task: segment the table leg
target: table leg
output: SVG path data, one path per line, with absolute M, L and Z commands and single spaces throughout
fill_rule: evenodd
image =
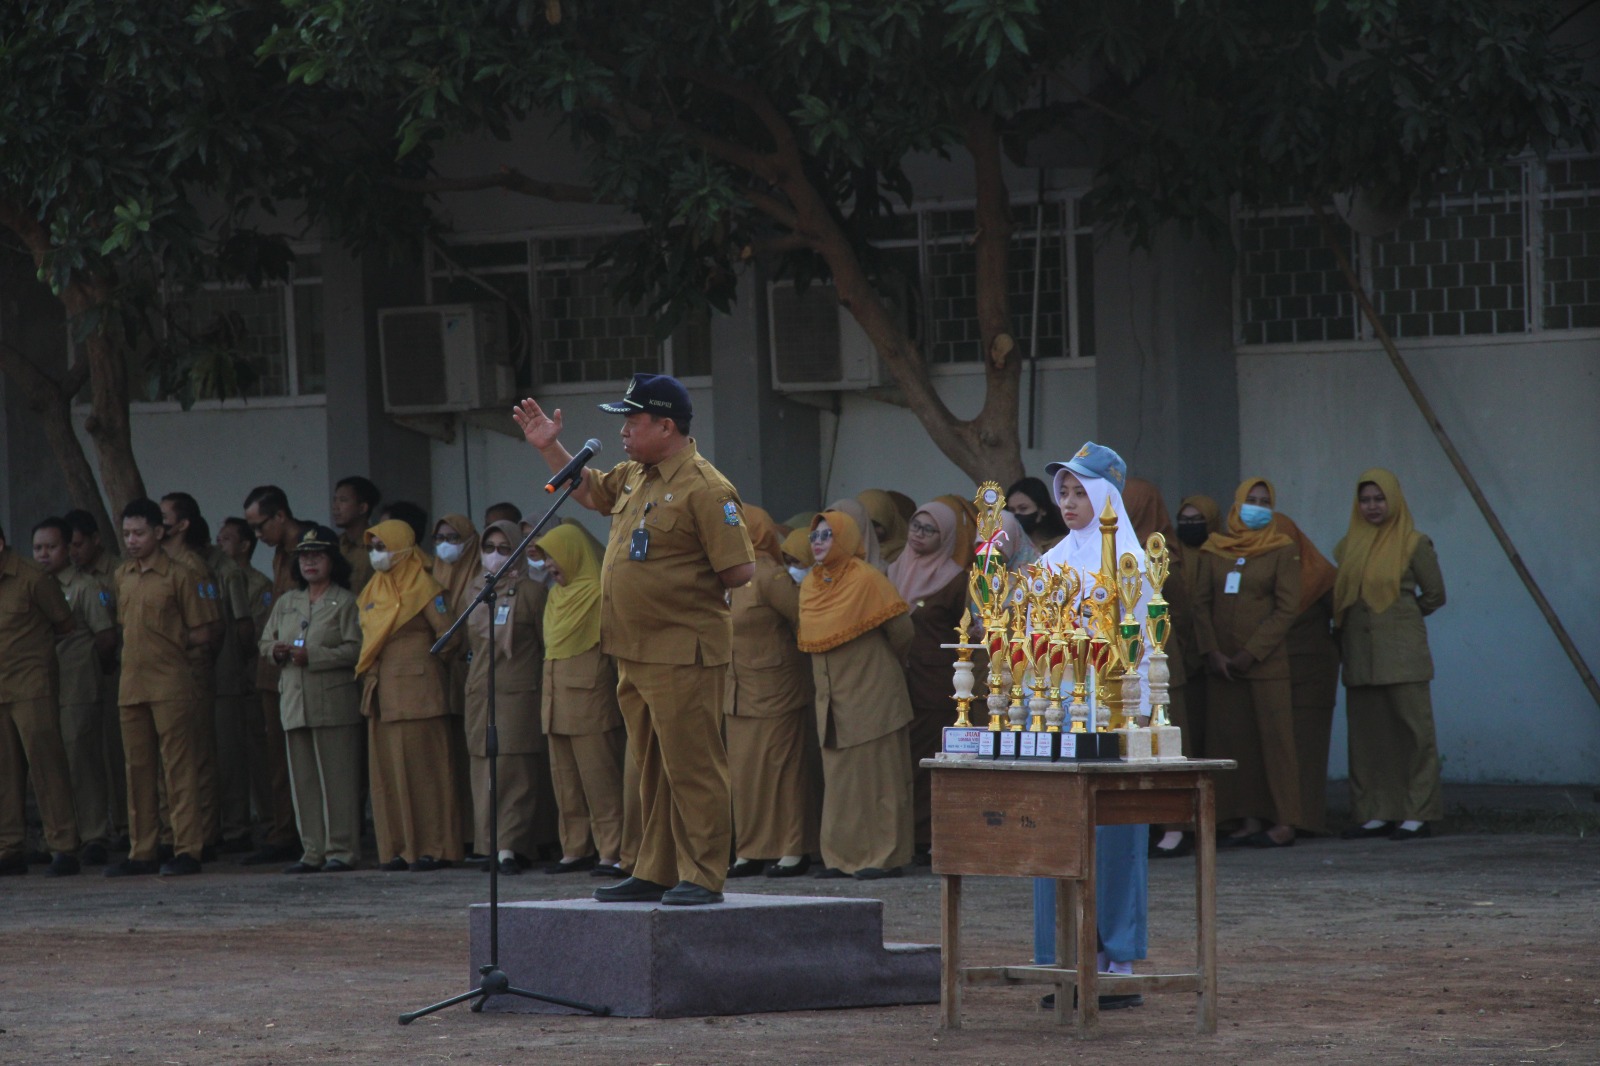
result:
M 1066 879 L 1056 879 L 1056 966 L 1065 967 L 1074 965 L 1077 947 L 1078 881 Z M 1065 1025 L 1072 1016 L 1073 1008 L 1070 989 L 1063 983 L 1057 983 L 1055 994 L 1054 1017 L 1057 1024 Z
M 1086 790 L 1086 819 L 1084 876 L 1081 881 L 1078 896 L 1076 969 L 1077 985 L 1077 1027 L 1079 1036 L 1089 1036 L 1097 1034 L 1099 1022 L 1098 993 L 1098 950 L 1096 854 L 1096 799 L 1094 789 Z
M 941 908 L 942 937 L 941 980 L 941 1008 L 940 1027 L 946 1029 L 960 1028 L 961 997 L 960 934 L 960 907 L 962 879 L 959 875 L 945 875 L 942 879 Z
M 1216 868 L 1215 845 L 1215 805 L 1213 783 L 1208 775 L 1201 775 L 1196 787 L 1196 888 L 1197 970 L 1202 977 L 1197 1006 L 1197 1031 L 1203 1034 L 1214 1034 L 1216 1030 L 1217 966 L 1216 941 Z

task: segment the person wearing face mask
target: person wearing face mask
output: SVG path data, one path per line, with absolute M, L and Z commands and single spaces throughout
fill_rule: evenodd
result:
M 349 589 L 351 566 L 341 550 L 338 534 L 328 527 L 313 526 L 305 530 L 295 548 L 295 585 L 276 600 L 258 639 L 260 654 L 279 666 L 280 711 L 287 745 L 296 821 L 303 851 L 299 859 L 285 869 L 284 873 L 345 872 L 354 869 L 359 857 L 361 822 L 361 696 L 354 670 L 363 644 L 356 595 Z
M 387 520 L 367 529 L 365 536 L 375 574 L 359 597 L 362 648 L 355 671 L 363 686 L 361 710 L 368 722 L 368 750 L 374 824 L 382 870 L 427 872 L 463 859 L 460 798 L 450 735 L 458 726 L 449 713 L 444 666 L 429 648 L 452 622 L 444 588 L 424 569 L 411 527 L 403 521 Z
M 484 848 L 490 847 L 490 761 L 487 748 L 490 643 L 494 644 L 496 716 L 498 743 L 498 852 L 491 858 L 505 874 L 520 874 L 537 852 L 535 817 L 549 790 L 547 743 L 541 723 L 540 694 L 543 670 L 542 622 L 547 593 L 543 584 L 528 577 L 520 560 L 498 582 L 492 610 L 482 605 L 470 615 L 466 628 L 470 658 L 465 687 L 465 735 L 470 769 L 474 816 L 473 841 Z M 520 540 L 517 522 L 500 519 L 484 529 L 476 576 L 461 607 L 481 593 L 484 583 L 507 562 Z
M 1067 529 L 1045 483 L 1037 477 L 1027 476 L 1013 483 L 1006 492 L 1007 510 L 1015 516 L 1036 550 L 1041 555 L 1050 550 L 1066 535 Z
M 1203 547 L 1194 611 L 1196 642 L 1208 668 L 1206 757 L 1237 760 L 1237 771 L 1219 776 L 1216 785 L 1217 823 L 1236 822 L 1236 831 L 1218 838 L 1218 846 L 1246 844 L 1262 848 L 1291 846 L 1301 821 L 1301 783 L 1293 727 L 1292 686 L 1286 637 L 1301 609 L 1301 558 L 1296 540 L 1272 525 L 1275 490 L 1266 479 L 1250 478 L 1239 484 L 1224 530 L 1210 536 Z
M 804 527 L 796 527 L 783 537 L 780 548 L 780 557 L 786 571 L 797 586 L 801 584 L 811 568 L 812 564 L 808 539 L 810 518 Z
M 798 649 L 795 636 L 800 596 L 798 585 L 780 564 L 781 550 L 771 516 L 759 506 L 746 505 L 744 515 L 756 557 L 756 574 L 749 584 L 729 591 L 734 644 L 724 703 L 724 729 L 728 752 L 735 835 L 735 859 L 727 876 L 794 877 L 810 869 L 809 853 L 817 847 L 818 826 L 809 817 L 808 797 L 814 792 L 806 734 L 814 731 L 813 706 L 815 697 L 809 657 Z
M 480 539 L 478 530 L 465 514 L 454 513 L 443 516 L 434 526 L 432 576 L 445 589 L 445 602 L 452 619 L 464 610 L 482 576 L 479 565 Z M 470 841 L 477 821 L 471 789 L 471 778 L 464 721 L 468 664 L 463 645 L 462 654 L 450 656 L 446 661 L 448 707 L 453 720 L 450 728 L 451 758 L 455 768 L 455 779 L 462 790 L 458 805 L 464 819 L 462 838 Z M 488 862 L 490 857 L 477 854 L 473 847 L 468 862 Z
M 869 879 L 899 876 L 913 853 L 913 807 L 909 733 L 913 713 L 902 667 L 914 630 L 906 604 L 886 577 L 867 562 L 861 530 L 846 512 L 830 509 L 817 516 L 809 535 L 815 564 L 800 589 L 797 647 L 811 656 L 818 735 L 825 770 L 820 846 L 825 866 L 818 876 Z
M 1349 776 L 1355 824 L 1341 834 L 1346 839 L 1385 836 L 1394 841 L 1408 841 L 1431 836 L 1431 822 L 1443 816 L 1439 765 L 1430 690 L 1433 668 L 1424 619 L 1445 604 L 1446 592 L 1432 540 L 1417 531 L 1396 476 L 1377 467 L 1360 475 L 1345 538 L 1334 548 L 1339 570 L 1333 596 L 1334 618 L 1341 644 L 1349 733 Z

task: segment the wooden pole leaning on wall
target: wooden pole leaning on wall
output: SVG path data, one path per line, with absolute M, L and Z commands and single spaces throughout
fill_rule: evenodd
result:
M 1318 220 L 1325 243 L 1334 256 L 1365 318 L 1389 359 L 1509 560 L 1574 667 L 1596 705 L 1600 707 L 1600 685 L 1554 609 L 1542 591 L 1463 458 L 1460 454 L 1380 318 L 1351 263 L 1324 205 L 1317 201 L 1308 201 Z

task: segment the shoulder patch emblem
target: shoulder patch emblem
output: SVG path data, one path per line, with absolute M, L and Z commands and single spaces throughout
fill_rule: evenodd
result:
M 736 526 L 740 525 L 740 518 L 738 508 L 734 501 L 730 500 L 725 502 L 723 506 L 724 520 L 727 525 Z
M 269 590 L 263 592 L 261 598 L 263 606 L 269 606 L 273 601 L 273 593 Z
M 447 608 L 443 596 L 439 595 L 434 598 L 434 606 L 436 611 L 441 614 L 447 613 Z
M 102 588 L 99 592 L 99 600 L 103 606 L 109 607 L 111 600 L 109 592 Z

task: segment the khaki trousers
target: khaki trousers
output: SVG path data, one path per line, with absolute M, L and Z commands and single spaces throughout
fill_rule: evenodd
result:
M 1349 770 L 1353 812 L 1357 823 L 1376 819 L 1436 821 L 1444 815 L 1429 681 L 1379 686 L 1354 686 L 1346 688 Z
M 491 834 L 490 759 L 485 756 L 469 756 L 474 819 L 473 845 L 475 850 L 492 857 L 494 852 L 508 850 L 530 861 L 538 853 L 535 827 L 540 795 L 549 789 L 540 779 L 548 774 L 548 767 L 542 754 L 499 754 L 497 768 L 498 816 L 497 834 Z
M 112 830 L 119 835 L 127 835 L 128 827 L 126 761 L 120 725 L 120 709 L 118 699 L 120 683 L 120 667 L 109 674 L 102 674 L 100 678 L 102 717 L 103 756 Z
M 619 865 L 631 874 L 638 855 L 642 831 L 639 760 L 635 752 L 635 741 L 625 726 L 623 731 L 626 735 L 623 766 L 623 813 Z
M 641 837 L 633 876 L 669 886 L 685 880 L 717 892 L 723 887 L 733 838 L 727 758 L 721 734 L 726 666 L 641 663 L 619 658 L 618 702 L 632 740 L 640 777 Z
M 0 859 L 20 858 L 25 852 L 25 809 L 27 781 L 31 780 L 44 829 L 45 846 L 52 852 L 75 852 L 79 841 L 66 753 L 61 736 L 58 710 L 53 697 L 0 703 Z
M 565 857 L 582 857 L 593 853 L 603 860 L 616 861 L 621 853 L 624 817 L 624 760 L 627 756 L 625 728 L 618 727 L 599 734 L 572 735 L 550 734 L 548 738 L 551 775 L 558 815 L 561 847 Z
M 1302 825 L 1301 800 L 1302 791 L 1293 724 L 1292 688 L 1290 679 L 1230 680 L 1214 675 L 1207 677 L 1207 757 L 1237 760 L 1237 770 L 1216 775 L 1216 808 L 1218 823 L 1241 818 L 1260 818 L 1271 824 Z
M 368 750 L 373 809 L 379 861 L 384 862 L 397 856 L 414 863 L 422 856 L 458 862 L 464 855 L 460 829 L 459 788 L 450 758 L 450 730 L 460 730 L 460 719 L 448 715 L 423 719 L 390 721 L 374 718 L 368 723 Z
M 1301 782 L 1301 827 L 1315 833 L 1326 833 L 1327 768 L 1335 704 L 1337 695 L 1339 662 L 1336 654 L 1315 656 L 1291 656 L 1293 723 L 1297 760 Z
M 247 695 L 217 695 L 213 704 L 218 780 L 218 808 L 221 836 L 224 840 L 250 839 L 251 834 L 250 804 L 251 797 L 246 738 L 245 720 L 256 700 L 255 693 Z
M 281 720 L 279 692 L 274 690 L 257 692 L 259 699 L 254 713 L 247 714 L 244 722 L 247 764 L 256 817 L 262 825 L 265 845 L 275 847 L 293 845 L 295 838 L 295 815 L 289 776 L 287 745 Z
M 360 784 L 363 724 L 355 723 L 349 725 L 294 729 L 286 732 L 292 795 L 302 850 L 301 861 L 315 867 L 333 858 L 353 866 L 360 857 L 361 803 Z
M 174 852 L 200 860 L 205 841 L 204 823 L 199 808 L 199 786 L 194 737 L 194 700 L 173 700 L 120 706 L 120 724 L 126 758 L 130 831 L 130 859 L 152 862 L 156 857 L 160 826 L 158 780 L 164 783 L 171 814 Z
M 821 849 L 825 865 L 851 874 L 864 868 L 893 869 L 911 861 L 913 849 L 913 810 L 909 724 L 879 738 L 845 748 L 821 748 L 825 779 L 821 834 Z
M 66 756 L 79 837 L 82 843 L 109 844 L 112 830 L 110 797 L 105 764 L 106 747 L 103 704 L 96 702 L 63 705 L 60 710 L 60 731 Z
M 215 693 L 208 689 L 195 703 L 192 711 L 194 718 L 195 753 L 199 786 L 199 801 L 201 815 L 205 829 L 205 841 L 209 844 L 219 843 L 222 837 L 220 796 L 221 790 L 215 715 Z
M 807 806 L 810 789 L 806 734 L 815 735 L 813 707 L 809 702 L 792 713 L 774 717 L 727 716 L 725 720 L 737 857 L 769 860 L 807 854 Z

